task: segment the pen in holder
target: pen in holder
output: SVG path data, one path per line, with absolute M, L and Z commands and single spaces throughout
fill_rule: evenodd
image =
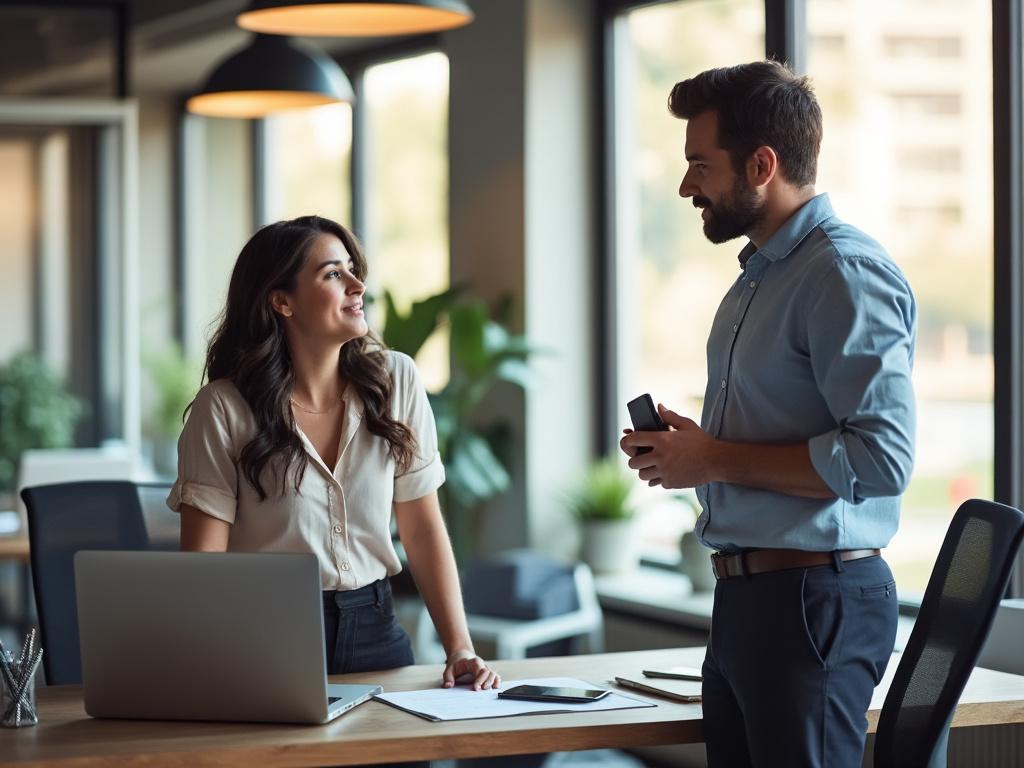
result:
M 0 725 L 7 727 L 20 727 L 38 724 L 38 718 L 35 705 L 34 674 L 42 657 L 43 649 L 35 646 L 35 628 L 25 638 L 20 657 L 16 659 L 0 642 Z

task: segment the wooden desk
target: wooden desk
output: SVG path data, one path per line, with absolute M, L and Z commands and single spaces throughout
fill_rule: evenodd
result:
M 67 686 L 38 690 L 41 723 L 36 727 L 0 731 L 0 763 L 83 767 L 122 764 L 141 766 L 263 765 L 301 766 L 489 756 L 695 742 L 703 740 L 700 704 L 680 704 L 652 697 L 658 708 L 432 723 L 372 700 L 325 726 L 283 726 L 246 724 L 93 720 L 84 714 L 79 687 Z M 576 676 L 599 684 L 615 674 L 635 672 L 647 665 L 698 665 L 703 657 L 703 648 L 683 649 L 496 662 L 496 666 L 507 679 L 550 676 Z M 1024 677 L 976 669 L 952 725 L 958 727 L 1024 721 Z M 390 672 L 332 677 L 332 682 L 379 682 L 388 690 L 419 689 L 439 684 L 440 667 L 418 666 Z M 877 711 L 868 716 L 873 730 Z M 872 706 L 881 705 L 882 692 Z
M 30 554 L 29 540 L 26 534 L 21 533 L 16 535 L 10 536 L 0 535 L 0 560 L 17 560 L 25 563 L 29 562 Z

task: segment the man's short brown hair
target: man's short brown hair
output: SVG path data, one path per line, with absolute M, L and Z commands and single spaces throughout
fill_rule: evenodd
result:
M 716 110 L 718 117 L 718 140 L 721 147 L 729 152 L 736 172 L 742 173 L 746 160 L 757 147 L 769 146 L 777 153 L 781 173 L 792 185 L 803 186 L 815 183 L 822 132 L 821 111 L 807 78 L 795 75 L 790 69 L 777 61 L 765 60 L 730 67 L 711 69 L 676 84 L 670 94 L 668 104 L 673 116 L 688 120 L 708 110 Z

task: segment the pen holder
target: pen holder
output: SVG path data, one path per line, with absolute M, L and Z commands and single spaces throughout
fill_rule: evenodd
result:
M 35 632 L 33 628 L 27 636 L 23 645 L 21 655 L 17 659 L 0 644 L 0 725 L 7 727 L 20 727 L 38 724 L 35 700 L 34 674 L 42 656 L 42 647 L 35 647 Z

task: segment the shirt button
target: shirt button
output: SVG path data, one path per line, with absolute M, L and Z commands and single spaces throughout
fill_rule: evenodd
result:
M 334 533 L 338 534 L 342 533 L 343 528 L 340 524 L 336 524 L 333 528 Z
M 344 561 L 343 563 L 342 561 L 341 567 L 343 571 L 349 571 L 350 569 L 350 564 L 348 561 Z
M 749 287 L 751 288 L 755 288 L 756 286 L 756 281 L 752 280 L 749 283 Z
M 734 333 L 738 332 L 738 324 L 734 324 L 732 327 L 733 334 Z
M 723 389 L 725 389 L 727 385 L 727 383 L 725 379 L 723 379 L 720 384 L 720 388 Z

